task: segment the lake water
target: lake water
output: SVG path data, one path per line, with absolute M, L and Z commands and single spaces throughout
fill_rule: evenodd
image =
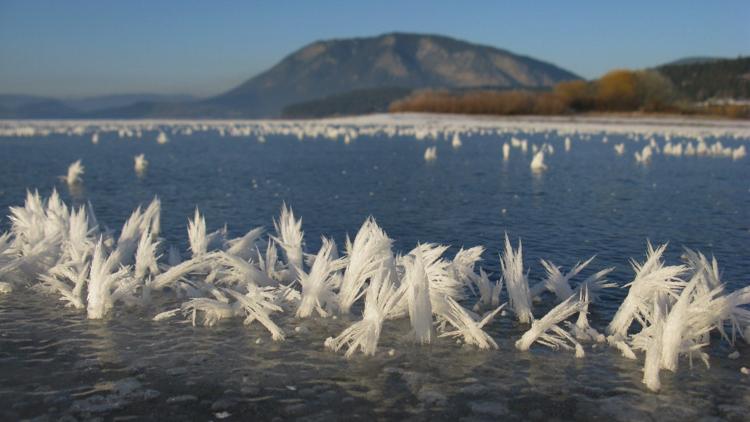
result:
M 539 259 L 547 259 L 565 268 L 596 254 L 585 275 L 614 265 L 610 279 L 622 286 L 633 278 L 629 259 L 643 260 L 647 242 L 668 243 L 667 262 L 678 263 L 684 246 L 716 256 L 729 292 L 750 283 L 750 159 L 655 155 L 649 165 L 636 164 L 632 154 L 652 137 L 662 147 L 667 131 L 672 143 L 696 142 L 694 133 L 733 148 L 748 143 L 748 125 L 678 122 L 670 133 L 656 123 L 596 122 L 595 127 L 555 120 L 516 125 L 504 121 L 502 130 L 462 134 L 462 148 L 451 149 L 450 136 L 418 141 L 411 135 L 378 130 L 358 136 L 352 143 L 268 132 L 263 143 L 254 136 L 221 136 L 215 128 L 186 135 L 169 131 L 189 123 L 144 127 L 141 138 L 121 138 L 100 128 L 100 143 L 91 143 L 92 125 L 82 133 L 0 137 L 0 209 L 23 204 L 26 189 L 39 189 L 45 196 L 55 187 L 69 204 L 92 202 L 100 222 L 118 230 L 134 208 L 157 195 L 162 201 L 162 237 L 188 255 L 186 225 L 196 206 L 206 215 L 209 231 L 226 224 L 234 237 L 262 224 L 270 230 L 284 201 L 302 218 L 307 251 L 316 252 L 322 234 L 334 237 L 340 246 L 372 214 L 393 240 L 395 249 L 407 253 L 418 241 L 451 244 L 450 257 L 462 246 L 486 246 L 481 267 L 498 277 L 503 234 L 523 239 L 524 259 L 532 285 L 545 277 Z M 585 359 L 536 345 L 525 353 L 512 346 L 528 327 L 517 323 L 510 314 L 498 317 L 486 328 L 499 345 L 499 350 L 480 351 L 442 339 L 427 347 L 409 341 L 409 319 L 386 322 L 376 356 L 347 359 L 323 348 L 323 339 L 341 333 L 350 320 L 295 319 L 292 312 L 273 316 L 288 334 L 285 342 L 273 342 L 264 330 L 233 319 L 213 327 L 194 327 L 179 320 L 153 322 L 156 309 L 133 310 L 119 307 L 104 321 L 87 320 L 85 313 L 63 307 L 58 298 L 21 288 L 0 298 L 0 420 L 41 417 L 172 419 L 186 420 L 308 418 L 315 420 L 397 418 L 429 419 L 590 420 L 695 420 L 708 417 L 745 421 L 750 409 L 750 376 L 739 373 L 742 366 L 750 366 L 750 346 L 738 341 L 739 360 L 726 358 L 733 348 L 715 336 L 710 347 L 711 369 L 682 360 L 677 374 L 661 371 L 662 392 L 650 393 L 641 382 L 643 359 L 629 360 L 605 345 L 587 346 Z M 536 175 L 529 170 L 530 154 L 513 147 L 509 161 L 502 160 L 502 145 L 514 136 L 535 144 L 549 143 L 556 151 L 546 157 L 547 171 Z M 612 289 L 590 310 L 593 327 L 603 330 L 628 290 Z M 78 158 L 85 165 L 84 186 L 72 192 L 58 178 Z M 135 176 L 132 157 L 143 152 L 150 163 L 144 178 Z M 493 120 L 455 120 L 460 128 L 493 128 Z M 424 162 L 425 147 L 437 145 L 437 161 Z M 155 142 L 157 130 L 167 130 L 171 141 L 163 145 Z M 350 127 L 371 128 L 383 123 L 353 120 Z M 544 315 L 553 301 L 535 304 L 534 315 Z M 612 146 L 624 142 L 627 153 L 618 157 Z M 564 138 L 571 137 L 572 149 L 565 153 Z M 391 124 L 418 124 L 420 117 Z M 0 232 L 11 227 L 7 218 L 0 223 Z M 632 133 L 652 132 L 634 141 Z

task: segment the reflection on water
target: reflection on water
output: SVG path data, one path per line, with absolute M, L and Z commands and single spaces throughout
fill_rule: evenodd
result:
M 88 138 L 0 139 L 0 207 L 22 203 L 26 188 L 40 188 L 45 194 L 55 185 L 69 202 L 80 205 L 91 199 L 101 223 L 118 228 L 136 205 L 159 195 L 163 205 L 162 224 L 167 241 L 187 251 L 186 221 L 197 205 L 205 213 L 210 231 L 226 223 L 234 236 L 260 224 L 268 227 L 284 200 L 303 218 L 308 250 L 317 250 L 320 233 L 331 234 L 341 245 L 346 234 L 353 234 L 368 215 L 374 215 L 402 252 L 420 241 L 448 243 L 456 246 L 486 245 L 483 267 L 497 277 L 500 242 L 504 232 L 522 238 L 532 283 L 542 278 L 541 257 L 566 267 L 596 253 L 592 271 L 615 265 L 611 278 L 622 285 L 632 276 L 628 257 L 642 258 L 646 239 L 670 242 L 668 261 L 677 260 L 683 245 L 717 256 L 730 291 L 749 281 L 750 207 L 750 161 L 655 156 L 649 167 L 637 166 L 629 156 L 616 157 L 611 144 L 629 141 L 610 134 L 610 143 L 574 141 L 572 151 L 565 154 L 561 138 L 528 137 L 531 143 L 551 142 L 557 152 L 544 158 L 549 170 L 534 176 L 529 169 L 530 155 L 513 148 L 509 161 L 502 161 L 502 145 L 509 137 L 463 137 L 463 147 L 454 151 L 447 142 L 438 143 L 438 159 L 424 163 L 424 141 L 361 137 L 348 145 L 338 142 L 272 137 L 262 144 L 250 139 L 227 139 L 204 133 L 187 138 L 175 135 L 167 145 L 143 141 L 121 141 L 102 136 L 99 145 L 91 145 Z M 118 308 L 108 321 L 91 321 L 52 298 L 20 288 L 0 300 L 0 416 L 4 421 L 36 416 L 125 417 L 160 419 L 213 419 L 251 414 L 263 419 L 305 417 L 323 420 L 419 417 L 539 420 L 558 419 L 649 420 L 694 420 L 709 415 L 741 421 L 750 406 L 750 380 L 738 371 L 749 362 L 750 348 L 742 343 L 738 360 L 727 359 L 728 347 L 715 338 L 710 349 L 712 369 L 682 361 L 676 374 L 662 372 L 663 392 L 650 394 L 641 385 L 642 363 L 623 359 L 614 349 L 587 346 L 585 359 L 535 346 L 528 352 L 518 352 L 513 345 L 525 329 L 508 317 L 499 317 L 487 329 L 501 348 L 485 353 L 441 339 L 428 347 L 410 344 L 408 321 L 387 321 L 376 357 L 346 359 L 323 349 L 323 340 L 347 327 L 347 320 L 297 320 L 291 315 L 279 315 L 278 322 L 289 334 L 286 342 L 274 343 L 261 328 L 232 320 L 212 328 L 194 327 L 180 321 L 151 322 L 158 308 L 142 310 Z M 626 291 L 608 291 L 589 317 L 596 329 L 604 328 Z M 79 157 L 87 168 L 82 187 L 74 193 L 55 178 Z M 138 178 L 133 169 L 133 156 L 142 152 L 149 158 L 149 170 Z M 551 303 L 536 304 L 535 314 L 546 312 Z
M 82 201 L 85 197 L 85 189 L 83 184 L 78 183 L 74 184 L 70 184 L 66 185 L 69 193 L 72 199 L 76 201 Z

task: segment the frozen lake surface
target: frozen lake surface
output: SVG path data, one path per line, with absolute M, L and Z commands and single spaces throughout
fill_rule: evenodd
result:
M 187 220 L 199 206 L 211 232 L 226 224 L 231 238 L 260 225 L 270 231 L 284 201 L 302 218 L 307 252 L 317 252 L 321 235 L 332 236 L 340 246 L 371 215 L 393 240 L 396 252 L 408 253 L 419 241 L 451 245 L 450 258 L 462 247 L 485 246 L 481 267 L 498 279 L 504 233 L 523 240 L 525 265 L 532 285 L 546 277 L 540 258 L 567 268 L 596 254 L 583 276 L 613 266 L 609 279 L 622 286 L 634 278 L 629 259 L 643 261 L 647 242 L 668 243 L 666 262 L 677 264 L 685 246 L 716 257 L 728 292 L 750 284 L 750 159 L 712 154 L 680 156 L 656 152 L 647 164 L 637 163 L 633 155 L 653 140 L 660 152 L 666 145 L 720 144 L 733 150 L 750 142 L 750 125 L 742 122 L 632 119 L 501 119 L 406 115 L 294 122 L 135 122 L 0 122 L 0 209 L 23 204 L 26 189 L 38 189 L 45 197 L 55 187 L 69 205 L 93 204 L 100 223 L 119 230 L 134 208 L 158 196 L 162 202 L 162 237 L 188 257 Z M 295 319 L 293 311 L 274 315 L 274 321 L 288 333 L 285 342 L 274 342 L 260 326 L 245 327 L 240 319 L 225 320 L 213 327 L 193 326 L 181 319 L 151 321 L 164 303 L 158 301 L 149 309 L 116 308 L 105 320 L 88 320 L 84 312 L 66 307 L 55 297 L 22 287 L 0 297 L 0 419 L 73 416 L 78 419 L 126 417 L 189 420 L 301 418 L 316 420 L 376 418 L 530 420 L 697 420 L 706 417 L 745 421 L 750 410 L 750 378 L 739 370 L 750 365 L 750 345 L 740 340 L 734 348 L 714 334 L 709 348 L 711 368 L 682 359 L 678 373 L 661 371 L 662 391 L 653 394 L 642 385 L 643 358 L 628 360 L 606 344 L 586 345 L 586 358 L 536 345 L 524 353 L 513 346 L 528 328 L 506 313 L 484 327 L 500 348 L 483 352 L 442 338 L 426 346 L 413 344 L 408 319 L 386 321 L 375 357 L 356 355 L 349 360 L 324 348 L 323 342 L 360 318 L 361 304 L 349 319 Z M 610 288 L 590 310 L 591 325 L 603 332 L 628 290 Z M 71 190 L 58 178 L 78 158 L 85 167 L 82 185 Z M 555 152 L 545 155 L 546 172 L 531 172 L 532 147 L 548 143 Z M 133 171 L 133 156 L 143 153 L 150 164 L 140 178 Z M 526 139 L 528 152 L 512 146 L 508 160 L 503 160 L 503 144 Z M 546 294 L 533 308 L 541 316 L 555 304 Z M 426 147 L 437 146 L 437 159 L 424 161 Z M 451 147 L 453 132 L 460 132 L 461 148 Z M 10 229 L 10 220 L 2 219 L 0 233 Z M 160 131 L 169 138 L 165 144 L 155 142 Z M 613 146 L 623 143 L 626 152 L 618 156 Z M 737 349 L 739 359 L 726 357 Z

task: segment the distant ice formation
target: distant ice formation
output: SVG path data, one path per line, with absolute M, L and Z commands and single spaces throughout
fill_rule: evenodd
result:
M 141 177 L 145 174 L 149 163 L 146 159 L 144 153 L 134 156 L 134 169 L 137 175 Z
M 544 171 L 548 168 L 544 161 L 545 156 L 543 150 L 541 150 L 536 152 L 531 162 L 530 167 L 533 173 L 540 173 Z
M 66 176 L 61 176 L 61 179 L 66 182 L 68 186 L 73 187 L 79 185 L 83 182 L 82 176 L 85 172 L 85 168 L 82 164 L 80 159 L 71 164 L 68 168 Z
M 426 148 L 426 149 L 424 153 L 424 160 L 430 162 L 428 161 L 433 161 L 437 159 L 437 148 L 434 146 Z
M 160 131 L 156 139 L 157 143 L 160 144 L 165 144 L 169 142 L 169 139 L 166 134 L 162 131 Z
M 212 132 L 221 137 L 255 137 L 261 144 L 271 136 L 291 136 L 301 141 L 314 138 L 341 140 L 347 145 L 360 136 L 408 137 L 416 140 L 449 141 L 454 149 L 462 146 L 464 138 L 474 136 L 510 140 L 502 145 L 503 160 L 510 160 L 512 147 L 525 154 L 531 150 L 536 160 L 538 152 L 543 151 L 547 159 L 559 148 L 571 153 L 573 142 L 597 140 L 606 145 L 613 135 L 625 140 L 614 144 L 616 155 L 624 155 L 627 143 L 633 144 L 634 158 L 637 164 L 647 164 L 661 156 L 729 158 L 736 161 L 744 159 L 748 153 L 746 143 L 750 137 L 750 127 L 742 122 L 715 120 L 699 120 L 658 118 L 607 118 L 585 117 L 573 121 L 552 117 L 532 117 L 513 119 L 485 119 L 467 116 L 445 116 L 435 119 L 418 114 L 388 114 L 314 120 L 289 121 L 283 120 L 170 121 L 134 120 L 108 121 L 22 121 L 7 120 L 0 123 L 0 136 L 27 137 L 39 137 L 52 135 L 89 136 L 93 144 L 97 143 L 103 134 L 111 133 L 120 139 L 139 138 L 146 132 L 154 133 L 159 145 L 169 142 L 168 133 L 191 137 L 198 133 Z M 431 146 L 423 153 L 426 161 L 436 160 L 438 148 Z M 544 138 L 542 146 L 529 140 Z
M 462 146 L 462 142 L 458 132 L 456 132 L 453 137 L 452 140 L 451 144 L 454 149 L 458 149 L 459 148 Z

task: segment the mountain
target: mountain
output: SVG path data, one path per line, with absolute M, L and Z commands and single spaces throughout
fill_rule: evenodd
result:
M 468 88 L 472 87 L 529 88 L 550 87 L 563 80 L 581 79 L 577 75 L 548 63 L 492 47 L 475 44 L 443 36 L 400 33 L 392 33 L 374 37 L 342 39 L 314 42 L 293 53 L 268 70 L 225 93 L 210 99 L 206 103 L 234 114 L 253 117 L 264 116 L 278 116 L 284 106 L 357 90 L 387 87 L 398 87 L 408 89 L 433 88 Z
M 196 99 L 190 95 L 172 94 L 160 94 L 138 93 L 136 94 L 118 94 L 97 96 L 74 99 L 67 99 L 62 101 L 68 106 L 83 112 L 88 112 L 112 108 L 127 107 L 142 102 L 164 102 L 168 103 L 179 102 L 188 102 Z
M 138 110 L 134 113 L 137 117 L 143 114 L 141 107 L 146 104 L 157 104 L 184 103 L 195 99 L 188 95 L 140 94 L 119 94 L 78 98 L 60 99 L 48 97 L 25 95 L 3 94 L 0 98 L 0 118 L 78 118 L 101 117 L 116 117 L 107 110 Z
M 722 60 L 726 60 L 729 58 L 721 57 L 697 56 L 692 57 L 686 57 L 679 59 L 660 65 L 659 67 L 667 66 L 696 64 L 709 63 Z
M 0 118 L 15 118 L 19 119 L 32 118 L 71 118 L 80 116 L 79 111 L 70 107 L 63 102 L 57 99 L 44 97 L 24 95 L 0 95 Z
M 7 109 L 12 109 L 25 106 L 31 104 L 46 101 L 55 100 L 51 98 L 38 96 L 28 95 L 0 94 L 0 107 Z
M 713 99 L 750 99 L 750 57 L 740 57 L 735 59 L 723 59 L 706 62 L 696 62 L 684 64 L 674 64 L 661 66 L 655 69 L 669 79 L 680 94 L 691 101 L 703 101 Z
M 285 107 L 292 107 L 290 111 L 305 109 L 308 116 L 317 112 L 311 108 L 321 104 L 310 101 L 324 101 L 323 107 L 336 114 L 385 109 L 385 100 L 396 100 L 396 93 L 428 88 L 462 90 L 475 88 L 492 89 L 548 89 L 560 81 L 581 79 L 576 75 L 552 64 L 489 46 L 475 44 L 443 36 L 401 33 L 391 33 L 373 37 L 341 39 L 314 42 L 289 55 L 271 68 L 225 93 L 203 100 L 180 98 L 149 98 L 144 95 L 129 97 L 119 96 L 71 101 L 47 100 L 60 102 L 58 110 L 48 103 L 50 115 L 34 114 L 25 110 L 23 117 L 89 117 L 94 118 L 195 117 L 234 118 L 279 117 Z M 13 117 L 17 106 L 9 106 L 0 101 L 0 116 Z M 42 100 L 38 98 L 33 102 L 42 106 Z

